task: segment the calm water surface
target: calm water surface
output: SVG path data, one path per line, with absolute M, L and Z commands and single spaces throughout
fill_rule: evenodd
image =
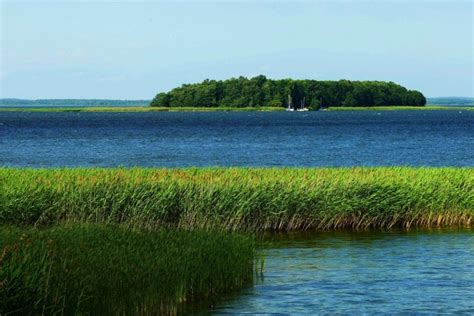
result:
M 365 166 L 393 165 L 432 166 L 474 166 L 474 111 L 375 111 L 357 112 L 279 112 L 149 113 L 60 113 L 0 112 L 0 166 L 58 167 L 63 166 L 156 166 L 167 167 L 200 166 Z
M 254 287 L 243 290 L 237 295 L 217 304 L 212 312 L 216 314 L 283 314 L 291 312 L 293 314 L 393 314 L 411 315 L 415 313 L 436 314 L 474 314 L 474 230 L 442 230 L 440 231 L 357 233 L 344 232 L 308 235 L 292 238 L 284 235 L 280 240 L 275 240 L 266 253 L 266 260 L 264 278 L 256 283 Z

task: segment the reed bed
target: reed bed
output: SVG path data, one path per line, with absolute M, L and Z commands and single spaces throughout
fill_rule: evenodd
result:
M 151 314 L 177 314 L 185 302 L 200 300 L 213 300 L 216 296 L 251 283 L 254 271 L 255 245 L 254 239 L 244 235 L 219 232 L 183 231 L 161 229 L 157 231 L 138 231 L 115 226 L 89 225 L 55 227 L 46 229 L 24 228 L 0 226 L 0 311 L 0 315 L 51 315 L 94 314 L 98 315 Z
M 0 169 L 0 223 L 6 224 L 44 226 L 60 223 L 93 223 L 120 224 L 136 228 L 178 227 L 182 229 L 213 228 L 235 231 L 240 230 L 262 231 L 266 230 L 353 229 L 461 225 L 470 226 L 474 213 L 474 168 L 423 168 L 393 167 L 371 168 L 359 168 L 297 169 L 288 168 L 270 169 L 224 168 L 174 169 L 146 169 L 142 168 L 126 169 Z

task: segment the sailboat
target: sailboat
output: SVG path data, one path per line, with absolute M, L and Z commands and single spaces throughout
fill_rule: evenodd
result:
M 294 107 L 293 109 L 292 106 L 292 99 L 290 93 L 288 96 L 288 108 L 287 106 L 286 111 L 295 111 Z
M 298 108 L 293 108 L 292 105 L 292 98 L 290 94 L 288 96 L 288 108 L 287 106 L 286 111 L 309 111 L 309 109 L 304 107 L 305 103 L 305 96 L 300 102 L 300 107 Z
M 301 99 L 301 107 L 296 110 L 297 111 L 309 111 L 309 109 L 304 107 L 305 103 L 305 98 L 304 96 L 302 101 Z

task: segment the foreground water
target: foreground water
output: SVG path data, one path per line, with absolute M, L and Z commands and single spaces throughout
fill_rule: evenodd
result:
M 438 230 L 410 232 L 338 232 L 308 235 L 282 236 L 273 242 L 266 252 L 266 257 L 264 278 L 258 281 L 255 286 L 242 291 L 237 295 L 218 303 L 212 311 L 216 314 L 237 314 L 241 313 L 258 314 L 346 314 L 448 314 L 474 314 L 474 230 L 463 230 Z
M 144 166 L 167 167 L 200 166 L 377 166 L 381 165 L 442 166 L 474 166 L 474 160 L 474 111 L 374 111 L 356 112 L 269 112 L 159 113 L 64 113 L 0 112 L 0 166 L 56 167 L 67 166 Z

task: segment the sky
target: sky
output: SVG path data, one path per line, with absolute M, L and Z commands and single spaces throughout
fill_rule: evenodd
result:
M 167 91 L 184 83 L 194 83 L 207 79 L 224 79 L 241 76 L 251 77 L 261 74 L 273 79 L 286 78 L 328 80 L 376 80 L 393 81 L 411 89 L 419 90 L 426 96 L 474 96 L 474 38 L 474 1 L 407 1 L 403 0 L 383 1 L 181 1 L 168 2 L 148 1 L 37 1 L 31 2 L 0 0 L 0 50 L 0 98 L 74 98 L 151 99 L 159 92 Z

